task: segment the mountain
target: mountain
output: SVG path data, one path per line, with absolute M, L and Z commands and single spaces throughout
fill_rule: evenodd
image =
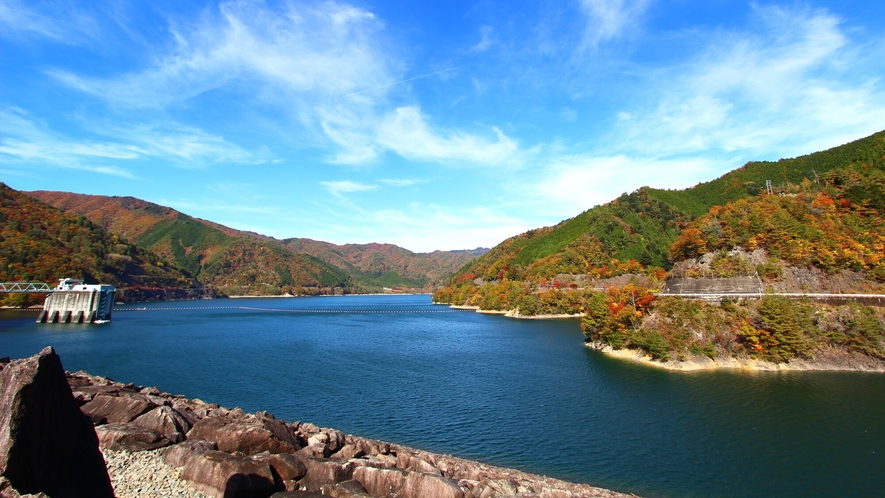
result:
M 174 268 L 162 258 L 148 251 L 141 249 L 81 216 L 64 212 L 0 183 L 0 278 L 4 281 L 38 281 L 53 284 L 60 278 L 78 278 L 90 283 L 105 283 L 119 287 L 188 288 L 196 284 L 193 279 Z M 25 305 L 26 294 L 4 296 L 5 304 Z
M 429 253 L 414 253 L 406 249 L 390 244 L 351 244 L 339 245 L 303 238 L 282 239 L 283 246 L 293 251 L 309 254 L 350 273 L 367 285 L 380 285 L 386 287 L 400 287 L 427 288 L 443 283 L 456 271 L 466 263 L 488 251 L 483 248 L 455 251 L 436 251 Z
M 533 281 L 553 278 L 558 274 L 587 274 L 601 278 L 637 271 L 637 266 L 670 269 L 674 262 L 668 251 L 690 221 L 708 212 L 712 207 L 767 192 L 766 181 L 770 179 L 774 193 L 783 193 L 788 184 L 799 184 L 805 179 L 820 181 L 821 176 L 835 169 L 882 169 L 885 162 L 885 130 L 866 138 L 821 152 L 774 162 L 751 162 L 714 180 L 681 190 L 664 190 L 644 187 L 550 227 L 534 229 L 506 240 L 456 274 L 453 283 L 468 274 L 489 281 L 503 278 Z
M 37 191 L 28 194 L 70 213 L 81 215 L 120 237 L 133 241 L 135 245 L 170 261 L 180 269 L 204 285 L 212 286 L 227 295 L 274 295 L 287 292 L 296 293 L 316 293 L 337 288 L 350 288 L 350 277 L 341 270 L 305 254 L 296 254 L 284 249 L 272 239 L 231 230 L 222 230 L 218 225 L 194 218 L 170 208 L 130 197 L 108 197 L 56 192 Z
M 84 216 L 108 230 L 174 263 L 201 282 L 235 294 L 270 294 L 282 292 L 301 292 L 339 287 L 351 292 L 381 291 L 383 287 L 398 287 L 429 290 L 442 283 L 455 271 L 485 250 L 437 252 L 418 254 L 390 244 L 350 244 L 341 246 L 309 239 L 291 239 L 279 240 L 256 233 L 237 230 L 209 221 L 191 217 L 174 209 L 131 197 L 110 197 L 59 192 L 37 191 L 29 195 L 69 212 Z
M 747 357 L 781 363 L 799 359 L 824 368 L 885 370 L 885 307 L 864 305 L 855 300 L 842 304 L 808 300 L 796 301 L 782 293 L 860 293 L 885 294 L 885 131 L 866 138 L 821 152 L 775 162 L 752 162 L 713 181 L 682 190 L 661 190 L 644 187 L 550 227 L 533 230 L 506 240 L 454 275 L 447 286 L 434 293 L 434 302 L 474 306 L 486 310 L 510 311 L 521 315 L 580 314 L 588 343 L 600 349 L 638 349 L 661 361 L 678 361 L 700 356 L 699 365 L 709 365 L 710 359 Z M 671 277 L 694 286 L 745 285 L 766 290 L 762 298 L 737 302 L 724 298 L 717 304 L 658 294 Z

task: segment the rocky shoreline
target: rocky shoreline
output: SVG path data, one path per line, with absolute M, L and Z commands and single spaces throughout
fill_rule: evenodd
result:
M 75 411 L 73 427 L 94 427 L 74 438 L 85 446 L 72 453 L 90 455 L 75 462 L 60 460 L 59 465 L 80 466 L 100 451 L 108 474 L 79 479 L 105 487 L 110 480 L 117 498 L 140 496 L 291 497 L 331 496 L 336 497 L 462 498 L 529 497 L 550 498 L 632 496 L 583 484 L 577 484 L 352 435 L 302 422 L 286 423 L 265 412 L 250 413 L 159 391 L 155 388 L 122 383 L 83 372 L 64 372 L 55 351 L 48 347 L 33 357 L 8 363 L 0 370 L 0 394 L 4 403 L 0 412 L 0 498 L 13 498 L 43 491 L 52 497 L 60 486 L 32 474 L 17 474 L 15 459 L 25 447 L 39 461 L 59 446 L 59 441 L 44 441 L 41 426 L 65 426 L 66 422 L 53 419 L 54 415 L 33 406 L 70 405 L 74 409 L 51 410 L 58 413 Z M 67 496 L 107 496 L 90 491 L 63 493 Z M 30 427 L 30 440 L 22 440 L 21 426 Z M 48 418 L 29 422 L 37 411 Z M 40 469 L 53 475 L 60 472 Z

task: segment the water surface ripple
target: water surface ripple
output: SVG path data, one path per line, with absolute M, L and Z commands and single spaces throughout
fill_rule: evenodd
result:
M 448 310 L 431 304 L 428 296 L 359 296 L 330 298 L 258 299 L 143 305 L 116 313 L 108 325 L 34 324 L 35 314 L 0 312 L 0 356 L 25 357 L 50 344 L 56 348 L 68 370 L 81 370 L 251 411 L 266 410 L 287 421 L 304 420 L 346 432 L 646 496 L 874 496 L 885 490 L 885 376 L 876 374 L 812 372 L 806 373 L 667 372 L 617 360 L 584 348 L 578 321 L 524 321 L 474 313 L 401 313 L 405 311 Z

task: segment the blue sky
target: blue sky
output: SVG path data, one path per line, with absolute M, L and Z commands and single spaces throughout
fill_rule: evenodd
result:
M 639 187 L 682 188 L 716 177 L 751 160 L 774 160 L 829 148 L 885 129 L 885 3 L 878 0 L 827 2 L 750 2 L 725 0 L 391 1 L 332 2 L 111 0 L 0 0 L 0 180 L 19 190 L 54 190 L 138 197 L 230 226 L 278 237 L 305 237 L 337 243 L 389 242 L 417 252 L 490 246 L 529 229 L 553 224 Z

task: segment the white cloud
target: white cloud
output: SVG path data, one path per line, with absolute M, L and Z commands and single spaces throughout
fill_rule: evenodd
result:
M 41 3 L 42 10 L 37 10 L 33 4 L 26 5 L 16 0 L 0 0 L 0 38 L 10 38 L 16 36 L 26 37 L 35 34 L 63 44 L 81 44 L 93 41 L 98 37 L 98 31 L 97 24 L 93 18 L 85 13 L 73 7 L 70 3 L 54 2 Z
M 880 130 L 885 108 L 885 93 L 877 76 L 885 67 L 881 58 L 858 50 L 842 29 L 840 19 L 824 10 L 790 9 L 775 7 L 754 7 L 757 29 L 739 32 L 691 33 L 691 43 L 706 44 L 706 48 L 693 60 L 680 66 L 648 73 L 648 106 L 625 109 L 617 113 L 616 134 L 622 147 L 628 147 L 640 155 L 652 157 L 695 153 L 718 154 L 737 154 L 742 160 L 784 157 L 828 148 Z M 770 151 L 778 151 L 779 157 L 769 157 Z
M 277 9 L 255 1 L 223 2 L 217 12 L 209 12 L 192 25 L 173 25 L 174 47 L 153 55 L 147 68 L 105 79 L 58 69 L 48 71 L 57 81 L 121 108 L 177 109 L 195 98 L 220 89 L 281 109 L 310 143 L 333 147 L 326 160 L 335 164 L 357 165 L 374 162 L 387 149 L 408 159 L 492 165 L 512 163 L 518 151 L 517 143 L 494 126 L 487 138 L 456 130 L 432 130 L 417 107 L 404 107 L 386 112 L 386 92 L 414 80 L 434 76 L 446 78 L 462 65 L 403 79 L 401 65 L 382 33 L 383 23 L 368 11 L 343 4 L 329 2 L 307 6 L 293 3 Z M 219 138 L 204 133 L 196 137 L 186 126 L 164 123 L 167 135 L 158 126 L 146 125 L 126 138 L 145 137 L 142 145 L 174 161 L 232 162 L 256 162 L 261 160 Z M 483 28 L 481 45 L 492 43 L 491 28 Z
M 96 164 L 108 160 L 128 161 L 140 157 L 143 151 L 134 145 L 110 142 L 74 141 L 51 131 L 42 123 L 35 121 L 24 111 L 18 108 L 0 105 L 0 160 L 7 163 L 32 164 L 41 164 L 136 179 L 136 175 L 116 165 Z
M 356 165 L 371 162 L 377 158 L 379 148 L 374 139 L 373 125 L 376 120 L 372 111 L 366 108 L 356 108 L 349 106 L 339 105 L 331 108 L 317 107 L 315 111 L 326 136 L 339 146 L 330 162 L 341 164 Z
M 631 157 L 624 155 L 604 156 L 580 155 L 560 157 L 541 168 L 544 173 L 531 188 L 530 193 L 539 201 L 538 206 L 548 206 L 551 212 L 569 213 L 573 216 L 591 207 L 611 201 L 623 193 L 633 191 L 642 186 L 651 186 L 657 188 L 685 188 L 710 178 L 710 173 L 720 166 L 704 159 L 667 159 Z
M 390 186 L 397 187 L 406 187 L 428 182 L 427 180 L 405 179 L 379 179 L 378 181 L 383 184 Z
M 376 189 L 377 185 L 364 184 L 347 180 L 342 181 L 323 181 L 319 183 L 330 193 L 336 197 L 342 198 L 342 193 L 362 192 Z
M 124 127 L 103 127 L 100 132 L 137 144 L 144 155 L 163 158 L 181 167 L 200 167 L 210 164 L 222 163 L 259 164 L 267 160 L 260 155 L 250 152 L 235 144 L 228 142 L 222 137 L 216 136 L 194 127 L 185 126 L 172 122 L 155 122 L 131 125 Z
M 621 37 L 625 31 L 636 28 L 650 3 L 650 0 L 581 0 L 581 8 L 587 19 L 581 50 L 597 48 L 600 43 Z
M 518 164 L 521 159 L 517 142 L 506 136 L 497 126 L 491 129 L 495 136 L 493 140 L 458 131 L 446 130 L 433 130 L 427 123 L 425 118 L 417 107 L 410 106 L 399 108 L 385 116 L 378 128 L 378 142 L 390 150 L 408 159 L 422 161 L 459 162 L 489 166 L 510 165 Z
M 482 26 L 480 29 L 480 40 L 478 43 L 471 47 L 469 51 L 473 53 L 479 53 L 487 51 L 496 41 L 492 36 L 493 30 L 492 26 Z
M 132 168 L 142 159 L 160 159 L 181 167 L 198 167 L 219 162 L 253 164 L 263 162 L 262 158 L 222 139 L 195 128 L 183 127 L 173 124 L 149 124 L 104 127 L 96 130 L 110 137 L 113 141 L 99 141 L 87 139 L 76 139 L 51 130 L 48 125 L 33 118 L 24 110 L 9 106 L 0 106 L 0 158 L 21 163 L 79 169 L 134 179 L 139 178 L 118 163 L 127 162 Z M 99 164 L 112 159 L 119 164 Z
M 106 79 L 83 76 L 60 70 L 53 70 L 50 74 L 72 87 L 113 103 L 130 107 L 166 107 L 234 82 L 258 83 L 265 95 L 285 99 L 296 93 L 312 92 L 328 96 L 339 96 L 362 88 L 378 86 L 389 81 L 390 62 L 378 46 L 381 23 L 369 12 L 332 2 L 323 3 L 312 7 L 290 4 L 280 11 L 268 8 L 261 2 L 222 2 L 217 13 L 208 13 L 193 26 L 173 27 L 176 44 L 171 53 L 156 54 L 152 64 L 144 70 Z

